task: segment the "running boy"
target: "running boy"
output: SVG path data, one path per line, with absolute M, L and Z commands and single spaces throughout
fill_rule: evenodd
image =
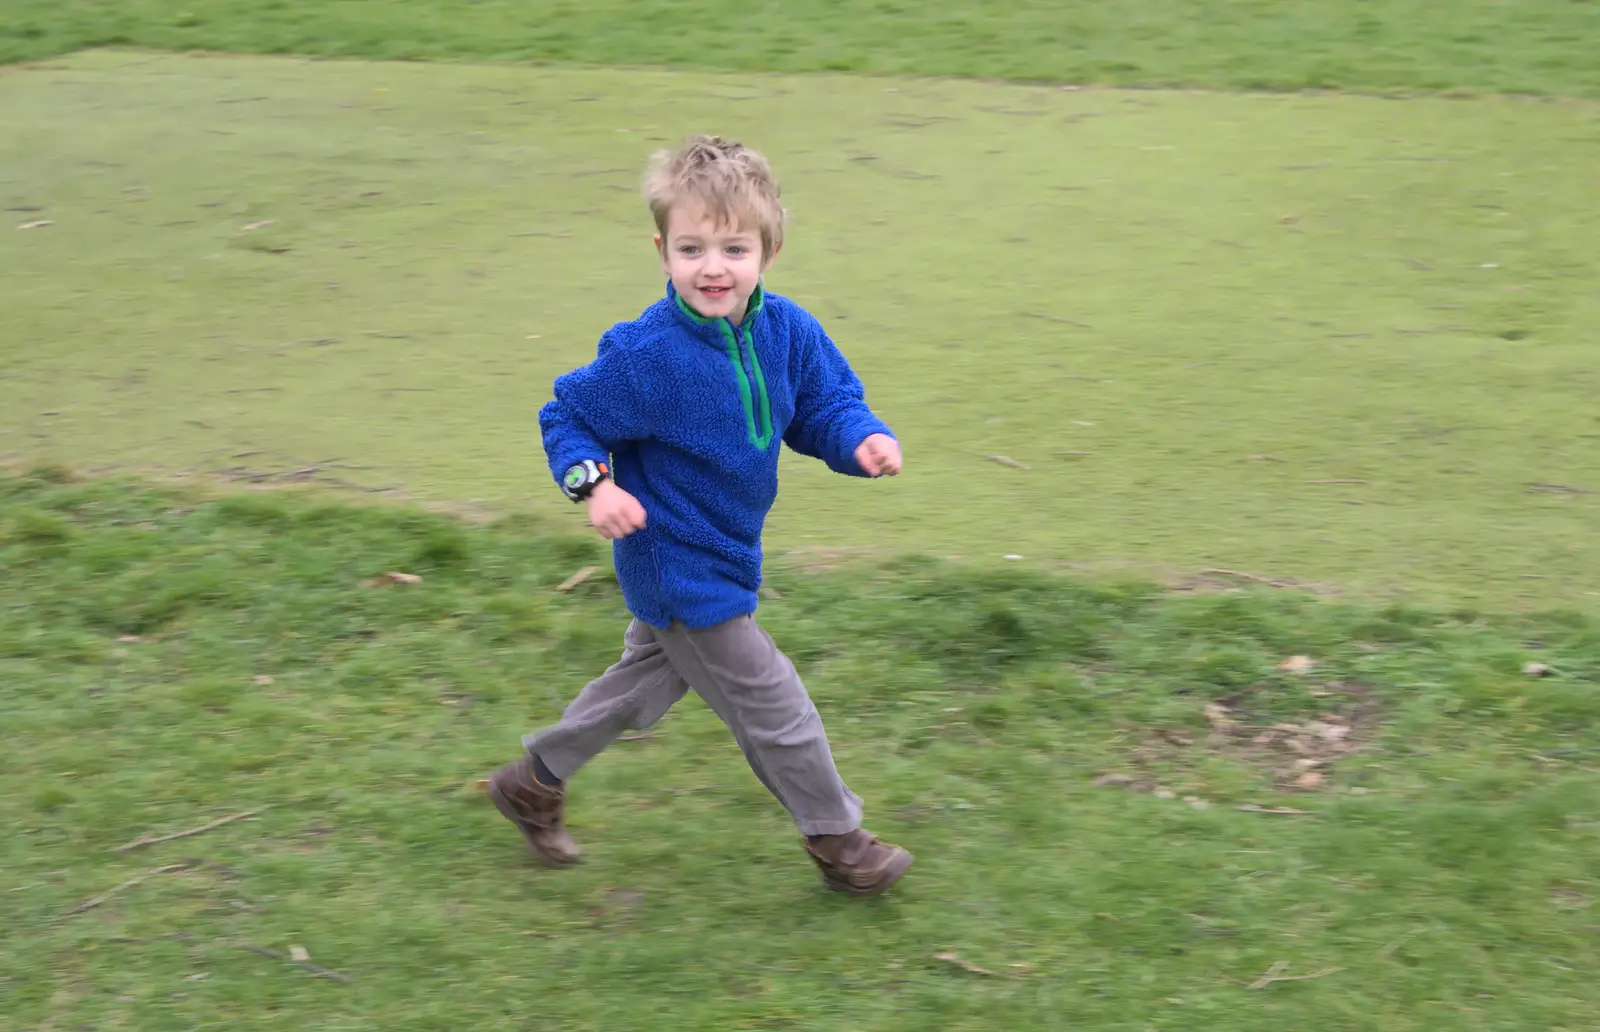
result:
M 627 730 L 650 727 L 693 687 L 731 731 L 754 773 L 792 816 L 828 888 L 860 896 L 878 895 L 899 879 L 913 863 L 907 850 L 883 842 L 861 827 L 861 801 L 838 776 L 820 718 L 792 664 L 753 619 L 761 577 L 761 530 L 776 497 L 780 442 L 849 476 L 898 475 L 902 456 L 896 438 L 865 404 L 862 385 L 815 318 L 787 298 L 765 292 L 761 279 L 782 246 L 784 216 L 778 186 L 763 156 L 733 141 L 703 135 L 655 158 L 644 191 L 658 231 L 654 241 L 669 281 L 665 297 L 602 336 L 594 362 L 558 378 L 539 419 L 551 470 L 567 497 L 588 506 L 589 522 L 613 544 L 618 580 L 632 616 L 620 659 L 578 695 L 555 725 L 524 737 L 525 756 L 493 773 L 487 788 L 499 811 L 520 829 L 536 857 L 553 867 L 574 863 L 580 851 L 564 825 L 565 781 Z

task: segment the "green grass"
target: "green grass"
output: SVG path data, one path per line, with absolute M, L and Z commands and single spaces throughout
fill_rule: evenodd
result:
M 616 653 L 625 617 L 615 585 L 601 577 L 564 596 L 554 586 L 600 550 L 526 515 L 479 526 L 383 505 L 361 508 L 277 492 L 214 498 L 43 474 L 0 481 L 0 801 L 6 1028 L 480 1029 L 925 1029 L 1504 1030 L 1588 1028 L 1600 1004 L 1594 898 L 1599 891 L 1600 625 L 1574 614 L 1512 619 L 1314 602 L 1281 593 L 1172 596 L 1142 587 L 897 560 L 844 572 L 780 575 L 762 619 L 801 665 L 874 827 L 913 848 L 920 862 L 893 895 L 865 906 L 822 893 L 784 817 L 749 774 L 723 728 L 691 697 L 646 740 L 620 744 L 573 780 L 575 827 L 590 860 L 574 872 L 543 872 L 473 784 Z M 1204 705 L 1219 698 L 1247 725 L 1348 721 L 1357 750 L 1334 758 L 1316 791 L 1285 791 L 1294 751 L 1209 732 Z M 260 818 L 123 854 L 115 846 L 257 808 Z M 296 945 L 349 983 L 321 979 L 238 944 L 286 953 Z M 1341 969 L 1318 980 L 1244 988 L 1280 960 L 1292 976 Z M 392 568 L 421 574 L 417 588 L 362 588 L 362 580 Z M 983 978 L 931 958 L 947 950 L 1007 978 Z M 146 871 L 182 862 L 83 911 L 70 912 Z M 1319 661 L 1308 677 L 1274 669 L 1290 653 Z M 1248 804 L 1311 810 L 1307 817 L 1240 812 Z M 1538 681 L 1519 672 L 1530 658 L 1559 671 Z M 1134 790 L 1094 785 L 1107 772 L 1134 779 Z
M 772 552 L 917 549 L 991 566 L 1013 553 L 1030 566 L 1178 578 L 1212 566 L 1319 583 L 1357 595 L 1508 607 L 1560 603 L 1600 609 L 1600 495 L 1530 489 L 1535 483 L 1600 490 L 1600 376 L 1591 331 L 1600 321 L 1592 170 L 1600 165 L 1600 125 L 1593 104 L 1062 90 L 960 83 L 212 59 L 92 53 L 0 77 L 0 205 L 50 226 L 0 234 L 13 305 L 0 346 L 0 460 L 264 477 L 316 465 L 318 477 L 577 520 L 548 481 L 535 418 L 555 375 L 590 358 L 600 331 L 652 302 L 662 288 L 636 183 L 648 152 L 690 130 L 729 130 L 768 149 L 784 176 L 793 232 L 770 283 L 816 310 L 865 377 L 870 399 L 906 439 L 908 474 L 864 489 L 809 462 L 790 462 L 769 538 Z
M 685 0 L 520 3 L 513 0 L 73 0 L 9 0 L 0 21 L 0 60 L 27 60 L 104 45 L 399 59 L 440 59 L 704 67 L 744 71 L 837 71 L 1147 85 L 1199 84 L 1236 88 L 1468 89 L 1478 91 L 1600 95 L 1600 64 L 1593 59 L 1594 41 L 1600 37 L 1600 7 L 1586 0 L 1463 0 L 1447 4 L 1425 0 L 1333 0 L 1149 0 L 1135 9 L 1090 0 L 1005 0 L 976 4 L 947 0 L 814 0 L 727 5 Z
M 46 61 L 0 73 L 0 205 L 26 232 L 0 226 L 9 308 L 0 347 L 0 463 L 343 487 L 472 510 L 480 522 L 282 491 L 216 496 L 48 473 L 0 481 L 0 870 L 0 1029 L 845 1029 L 1578 1030 L 1600 1013 L 1600 769 L 1600 485 L 1593 190 L 1600 126 L 1593 103 L 1212 94 L 767 74 L 842 71 L 1083 83 L 1600 96 L 1600 6 L 1573 1 L 1363 4 L 918 4 L 105 3 L 11 0 L 0 14 L 0 61 Z M 907 477 L 870 486 L 787 460 L 763 620 L 800 664 L 873 826 L 920 857 L 892 896 L 863 906 L 822 894 L 790 828 L 712 716 L 691 698 L 647 739 L 621 744 L 574 780 L 574 823 L 590 861 L 575 872 L 541 872 L 473 784 L 616 655 L 626 613 L 605 574 L 564 595 L 555 585 L 604 554 L 549 485 L 534 419 L 553 376 L 590 355 L 598 332 L 653 300 L 658 279 L 635 186 L 648 150 L 706 128 L 746 136 L 777 160 L 795 225 L 772 285 L 818 311 L 909 448 Z M 539 70 L 65 52 L 106 47 L 566 64 Z M 1212 566 L 1318 585 L 1339 602 L 1282 590 L 1224 593 Z M 251 809 L 258 818 L 122 854 L 116 846 Z M 417 588 L 361 586 L 391 568 L 421 574 Z M 284 963 L 295 946 L 344 982 Z M 1246 988 L 1267 970 L 1317 979 Z M 1316 659 L 1309 676 L 1278 669 L 1290 654 Z M 948 951 L 1003 978 L 938 961 Z

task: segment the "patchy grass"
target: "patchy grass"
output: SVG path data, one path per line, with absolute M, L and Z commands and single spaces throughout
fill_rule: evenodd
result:
M 1297 2 L 1290 0 L 1150 0 L 1135 9 L 1084 0 L 993 0 L 977 6 L 957 0 L 829 0 L 721 5 L 695 0 L 518 3 L 507 0 L 71 0 L 9 0 L 0 21 L 0 60 L 32 60 L 86 47 L 115 46 L 395 59 L 449 59 L 694 67 L 746 71 L 834 71 L 1149 85 L 1204 85 L 1240 88 L 1464 89 L 1485 91 L 1600 95 L 1600 68 L 1593 59 L 1593 41 L 1600 36 L 1600 9 L 1580 0 L 1464 0 L 1446 5 L 1424 0 Z
M 919 559 L 780 577 L 763 619 L 801 664 L 875 827 L 912 846 L 920 863 L 893 895 L 864 906 L 822 893 L 783 816 L 748 773 L 722 727 L 691 698 L 646 739 L 619 745 L 574 780 L 574 824 L 590 860 L 575 872 L 543 872 L 472 784 L 616 653 L 624 616 L 614 584 L 598 577 L 564 596 L 553 589 L 599 549 L 528 516 L 475 526 L 410 511 L 271 492 L 214 498 L 43 474 L 0 481 L 0 702 L 9 744 L 0 760 L 6 1015 L 17 1028 L 480 1029 L 807 1028 L 1282 1030 L 1459 1030 L 1584 1028 L 1597 1010 L 1600 770 L 1600 626 L 1576 614 L 1510 618 L 1317 602 L 1283 591 L 1173 596 L 1142 587 L 977 571 Z M 1242 725 L 1278 726 L 1323 761 L 1315 788 L 1286 789 L 1278 769 L 1302 757 Z M 189 837 L 118 853 L 117 846 L 254 810 L 259 814 Z M 421 575 L 417 586 L 361 587 L 389 569 Z M 1323 978 L 1246 988 L 1266 971 Z M 343 982 L 286 962 L 297 947 Z M 1316 660 L 1306 674 L 1277 669 L 1292 654 Z M 1520 673 L 1530 658 L 1558 672 L 1540 680 Z M 998 978 L 934 957 L 950 953 Z
M 893 486 L 850 483 L 809 462 L 790 463 L 769 538 L 774 552 L 915 547 L 990 565 L 1013 553 L 1029 565 L 1182 577 L 1213 566 L 1381 597 L 1491 606 L 1600 605 L 1600 479 L 1599 381 L 1591 330 L 1600 320 L 1591 169 L 1600 166 L 1600 123 L 1591 104 L 1081 91 L 921 82 L 167 58 L 96 53 L 0 77 L 1 201 L 15 219 L 52 225 L 0 234 L 14 305 L 0 347 L 0 460 L 220 473 L 239 479 L 325 479 L 574 519 L 546 475 L 535 416 L 554 375 L 591 356 L 599 332 L 654 300 L 661 283 L 636 182 L 648 152 L 684 132 L 716 127 L 761 143 L 783 171 L 794 230 L 770 282 L 815 309 L 862 372 L 874 403 L 906 438 L 909 473 Z

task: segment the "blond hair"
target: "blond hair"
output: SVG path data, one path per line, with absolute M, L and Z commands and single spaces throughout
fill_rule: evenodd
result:
M 689 137 L 676 150 L 656 152 L 644 182 L 644 194 L 659 232 L 665 241 L 671 209 L 687 200 L 700 202 L 718 226 L 745 225 L 758 231 L 764 260 L 771 257 L 782 243 L 785 214 L 780 202 L 781 190 L 764 155 L 735 141 L 711 135 Z

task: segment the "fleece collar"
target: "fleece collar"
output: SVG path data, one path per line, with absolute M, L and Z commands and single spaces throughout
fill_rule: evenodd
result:
M 667 295 L 679 320 L 695 328 L 697 336 L 721 347 L 724 339 L 717 327 L 725 321 L 720 318 L 708 318 L 701 315 L 683 300 L 670 281 L 667 285 Z M 738 325 L 741 335 L 751 326 L 764 308 L 764 285 L 759 283 L 749 299 L 745 316 Z

